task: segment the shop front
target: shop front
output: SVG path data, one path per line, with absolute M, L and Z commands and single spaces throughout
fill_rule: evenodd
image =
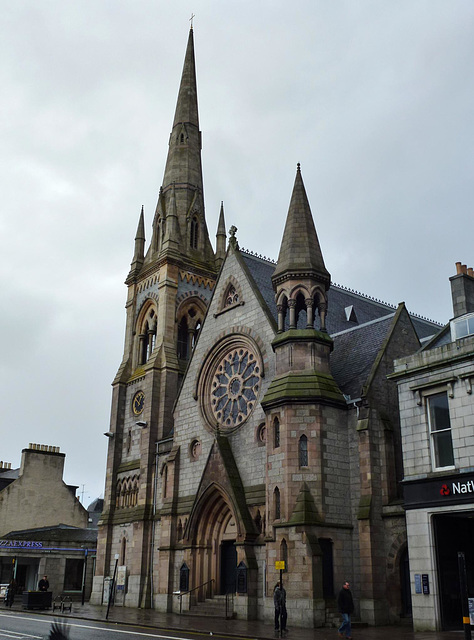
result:
M 95 564 L 97 530 L 60 526 L 53 528 L 16 532 L 0 540 L 0 584 L 8 584 L 14 580 L 16 597 L 20 599 L 23 592 L 37 592 L 39 581 L 44 575 L 48 575 L 49 589 L 54 595 L 68 596 L 77 600 L 84 597 L 87 601 L 90 595 Z
M 405 481 L 404 489 L 410 563 L 410 579 L 412 588 L 413 620 L 415 630 L 431 629 L 454 630 L 461 630 L 463 622 L 461 604 L 458 553 L 464 553 L 466 565 L 468 596 L 474 599 L 474 474 L 457 473 L 424 479 Z

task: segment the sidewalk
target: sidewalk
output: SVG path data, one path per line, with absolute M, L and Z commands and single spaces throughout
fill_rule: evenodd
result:
M 259 621 L 227 620 L 216 618 L 161 613 L 148 609 L 136 609 L 121 607 L 110 607 L 108 622 L 125 625 L 136 625 L 170 631 L 195 631 L 208 634 L 219 634 L 231 638 L 235 636 L 258 640 L 275 640 L 275 633 L 272 625 Z M 392 626 L 388 627 L 377 627 L 353 628 L 353 640 L 463 640 L 463 632 L 424 632 L 414 633 L 410 626 Z M 87 604 L 73 603 L 72 612 L 61 613 L 57 611 L 24 610 L 20 602 L 16 602 L 11 610 L 18 612 L 25 612 L 56 617 L 83 619 L 106 623 L 107 607 Z M 297 640 L 338 640 L 337 630 L 333 628 L 329 629 L 314 629 L 292 628 L 289 620 L 287 638 Z M 10 610 L 2 607 L 0 612 Z

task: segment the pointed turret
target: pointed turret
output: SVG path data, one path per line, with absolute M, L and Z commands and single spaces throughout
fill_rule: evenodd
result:
M 135 243 L 134 254 L 131 265 L 131 269 L 129 275 L 127 279 L 134 276 L 139 273 L 144 261 L 145 234 L 144 217 L 144 208 L 142 204 L 135 239 Z
M 276 374 L 261 403 L 266 412 L 280 405 L 304 402 L 345 406 L 345 400 L 330 371 L 330 354 L 334 345 L 325 327 L 327 304 L 327 291 L 330 285 L 330 275 L 325 267 L 299 165 L 296 176 L 277 265 L 272 279 L 278 314 L 278 333 L 271 345 L 276 355 Z M 320 327 L 315 329 L 315 308 L 320 313 Z
M 297 328 L 299 311 L 306 309 L 306 328 L 314 328 L 314 306 L 318 309 L 321 321 L 320 326 L 321 331 L 325 331 L 325 320 L 327 305 L 327 291 L 330 287 L 331 277 L 325 266 L 310 207 L 303 182 L 299 162 L 286 222 L 277 265 L 272 276 L 273 287 L 275 291 L 278 310 L 278 329 L 284 332 L 286 311 L 289 307 L 289 329 Z
M 216 237 L 216 266 L 219 270 L 225 258 L 226 250 L 226 245 L 227 237 L 225 229 L 225 225 L 224 208 L 223 202 L 221 202 L 220 212 Z
M 205 217 L 201 160 L 201 134 L 199 126 L 193 31 L 191 29 L 189 35 L 171 135 L 169 141 L 169 147 L 162 188 L 155 215 L 154 235 L 149 253 L 146 258 L 147 262 L 165 254 L 171 249 L 171 244 L 160 241 L 158 237 L 160 224 L 166 219 L 166 227 L 171 205 L 171 199 L 176 200 L 174 204 L 178 231 L 175 237 L 180 239 L 180 253 L 188 265 L 192 261 L 215 271 L 215 257 L 209 238 Z
M 293 279 L 295 275 L 299 273 L 312 276 L 329 287 L 330 281 L 330 275 L 325 266 L 311 211 L 301 173 L 300 164 L 298 163 L 296 176 L 288 213 L 277 264 L 272 279 L 273 283 L 280 282 L 285 279 Z

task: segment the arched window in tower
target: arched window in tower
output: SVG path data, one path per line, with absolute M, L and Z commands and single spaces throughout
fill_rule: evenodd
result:
M 122 484 L 120 480 L 117 482 L 116 489 L 116 497 L 115 504 L 116 508 L 120 508 L 121 506 L 121 494 Z
M 121 542 L 120 557 L 120 562 L 121 566 L 127 565 L 126 564 L 126 541 L 125 537 L 123 537 Z
M 188 325 L 186 316 L 183 316 L 180 321 L 178 325 L 178 337 L 177 348 L 178 358 L 185 360 L 189 359 L 188 358 L 188 342 L 189 338 Z
M 280 545 L 280 560 L 284 561 L 285 563 L 285 567 L 284 572 L 288 571 L 288 548 L 286 540 L 285 541 L 284 537 Z
M 274 519 L 276 520 L 281 518 L 281 500 L 280 491 L 278 487 L 276 487 L 274 491 L 273 499 L 274 505 Z
M 299 467 L 308 467 L 308 443 L 306 435 L 302 435 L 299 440 Z
M 305 298 L 302 292 L 299 292 L 296 297 L 296 325 L 298 329 L 305 329 L 307 325 L 307 318 L 306 303 Z
M 161 217 L 158 217 L 156 231 L 155 250 L 160 251 L 162 236 L 161 237 L 162 232 L 162 221 Z
M 141 365 L 145 364 L 151 356 L 155 346 L 157 329 L 157 317 L 154 309 L 151 305 L 142 322 L 142 327 L 139 333 L 138 364 Z
M 198 238 L 199 224 L 197 216 L 193 216 L 190 227 L 190 246 L 193 250 L 198 248 Z
M 165 498 L 169 497 L 168 496 L 168 465 L 165 465 L 163 471 L 163 476 L 162 489 L 163 493 L 162 497 Z
M 139 476 L 135 476 L 132 480 L 131 498 L 130 502 L 130 506 L 132 507 L 136 506 L 138 502 L 139 482 Z
M 185 139 L 184 137 L 184 133 L 181 133 L 180 136 L 180 144 L 184 144 Z
M 278 417 L 275 417 L 273 424 L 273 434 L 274 448 L 276 448 L 280 447 L 280 423 Z

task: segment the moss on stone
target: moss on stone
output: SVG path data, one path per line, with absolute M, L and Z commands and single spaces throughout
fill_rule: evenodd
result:
M 343 395 L 331 374 L 316 372 L 288 372 L 282 376 L 275 378 L 270 385 L 262 401 L 262 406 L 265 407 L 283 402 L 328 402 L 332 404 L 346 404 Z

